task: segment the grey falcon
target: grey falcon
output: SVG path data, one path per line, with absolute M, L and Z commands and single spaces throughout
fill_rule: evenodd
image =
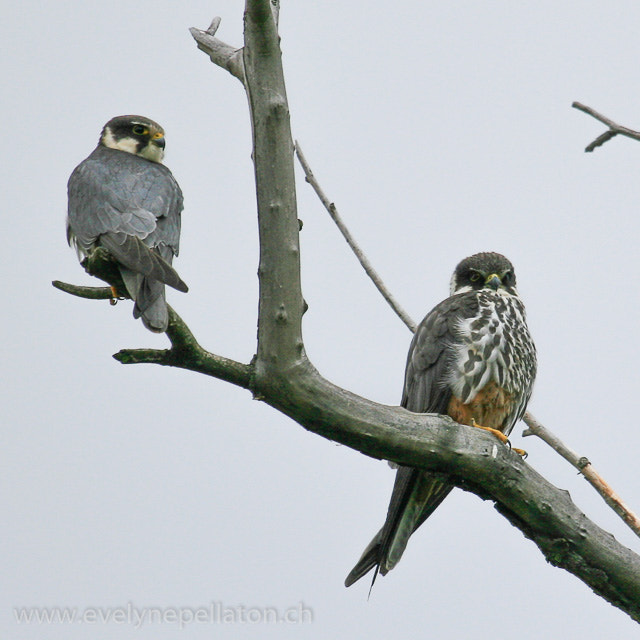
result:
M 169 169 L 163 163 L 165 140 L 163 127 L 148 118 L 135 115 L 114 117 L 103 127 L 97 147 L 72 173 L 68 182 L 67 240 L 76 250 L 80 260 L 91 256 L 99 248 L 105 251 L 116 265 L 129 297 L 135 301 L 133 313 L 135 318 L 141 317 L 145 326 L 153 332 L 164 332 L 168 325 L 168 311 L 165 298 L 165 284 L 183 292 L 189 289 L 171 265 L 174 255 L 178 256 L 183 198 L 181 190 Z M 113 285 L 114 298 L 118 295 Z
M 531 395 L 537 367 L 536 349 L 526 324 L 525 309 L 516 289 L 516 279 L 512 263 L 500 254 L 487 252 L 471 256 L 458 263 L 451 280 L 450 296 L 435 307 L 418 326 L 409 350 L 401 405 L 412 412 L 445 414 L 462 424 L 494 430 L 505 441 L 514 425 L 524 414 Z M 429 473 L 399 465 L 385 522 L 345 580 L 347 588 L 374 568 L 372 587 L 379 571 L 383 576 L 399 562 L 410 537 L 444 500 L 453 486 Z

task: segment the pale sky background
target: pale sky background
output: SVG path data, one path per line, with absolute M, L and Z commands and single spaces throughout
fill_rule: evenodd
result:
M 79 300 L 51 288 L 51 279 L 93 285 L 65 242 L 66 181 L 73 168 L 93 150 L 103 123 L 116 114 L 139 113 L 159 121 L 167 131 L 167 163 L 185 192 L 181 254 L 174 265 L 191 288 L 187 296 L 170 290 L 169 299 L 207 349 L 248 363 L 256 347 L 257 235 L 249 124 L 245 95 L 239 83 L 199 53 L 187 30 L 221 16 L 220 38 L 241 46 L 243 2 L 218 0 L 181 3 L 137 1 L 2 2 L 3 243 L 2 383 L 0 633 L 3 639 L 346 638 L 637 639 L 640 627 L 569 574 L 547 565 L 539 551 L 486 502 L 457 490 L 411 540 L 400 566 L 378 582 L 367 602 L 368 578 L 346 590 L 344 578 L 384 519 L 394 475 L 387 465 L 311 434 L 240 389 L 194 373 L 152 366 L 122 366 L 110 357 L 121 348 L 168 345 L 131 318 L 131 305 Z M 640 2 L 541 2 L 282 1 L 280 30 L 293 129 L 323 186 L 395 295 L 417 321 L 447 294 L 450 275 L 459 259 L 483 249 L 503 252 L 514 262 L 539 354 L 539 373 L 530 410 L 599 470 L 632 507 L 640 511 L 639 430 L 634 414 L 640 379 L 638 244 L 640 143 L 618 138 L 590 155 L 582 150 L 604 127 L 569 105 L 579 99 L 631 128 L 640 128 Z M 310 306 L 303 327 L 308 354 L 323 376 L 382 404 L 398 404 L 410 334 L 375 291 L 299 172 L 298 189 L 304 295 Z M 193 623 L 181 631 L 176 624 L 16 624 L 13 607 L 197 608 L 215 602 L 227 607 L 296 607 L 301 602 L 313 611 L 313 622 L 297 625 Z M 638 552 L 640 543 L 576 472 L 539 440 L 521 438 L 518 425 L 511 440 L 530 454 L 527 462 L 570 495 L 589 517 Z

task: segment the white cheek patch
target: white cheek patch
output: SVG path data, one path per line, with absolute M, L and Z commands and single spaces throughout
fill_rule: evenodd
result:
M 138 155 L 154 162 L 161 163 L 163 159 L 164 155 L 164 150 L 156 145 L 152 143 L 148 143 L 145 147 L 142 148 Z
M 110 128 L 107 128 L 103 137 L 102 142 L 106 147 L 123 151 L 134 154 L 137 154 L 137 150 L 138 144 L 136 140 L 132 138 L 122 138 L 118 140 L 114 137 Z

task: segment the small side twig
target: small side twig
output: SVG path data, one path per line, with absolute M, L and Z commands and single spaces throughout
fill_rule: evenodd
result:
M 296 155 L 305 174 L 306 181 L 310 184 L 356 256 L 365 271 L 381 294 L 397 315 L 412 332 L 416 331 L 417 325 L 392 295 L 355 240 L 342 220 L 334 203 L 329 200 L 318 183 L 303 153 L 298 140 L 295 144 Z
M 630 510 L 602 477 L 594 470 L 587 458 L 581 457 L 563 444 L 554 434 L 543 426 L 530 412 L 526 412 L 522 419 L 529 427 L 523 435 L 535 435 L 546 443 L 579 470 L 606 502 L 639 537 L 640 535 L 640 520 L 634 512 Z M 389 305 L 411 331 L 415 333 L 417 325 L 400 306 L 395 300 L 373 268 L 364 254 L 351 235 L 343 221 L 338 215 L 335 206 L 326 196 L 317 181 L 297 142 L 296 143 L 296 153 L 307 179 L 336 224 L 347 242 L 354 252 L 365 270 Z
M 226 70 L 238 79 L 245 85 L 245 78 L 243 61 L 242 48 L 235 48 L 227 44 L 215 37 L 217 31 L 221 21 L 221 17 L 215 17 L 209 27 L 205 30 L 198 29 L 193 27 L 189 29 L 192 36 L 196 42 L 199 49 L 206 53 L 214 64 Z
M 591 108 L 579 102 L 576 101 L 572 103 L 572 107 L 577 109 L 589 115 L 608 126 L 609 130 L 600 135 L 585 148 L 585 152 L 593 152 L 593 150 L 619 134 L 636 140 L 640 140 L 640 132 L 622 126 Z

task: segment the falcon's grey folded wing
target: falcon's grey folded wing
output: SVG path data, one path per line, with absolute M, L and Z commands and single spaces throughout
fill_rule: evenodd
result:
M 156 250 L 148 248 L 139 237 L 119 233 L 106 233 L 101 235 L 98 241 L 99 245 L 107 249 L 114 258 L 125 267 L 148 278 L 162 282 L 182 292 L 188 292 L 188 287 L 169 263 L 162 258 Z
M 362 556 L 345 580 L 345 586 L 350 586 L 375 567 L 372 586 L 379 570 L 384 575 L 395 566 L 400 559 L 412 534 L 433 512 L 454 487 L 431 474 L 417 469 L 400 466 L 397 472 L 385 523 L 366 548 Z M 409 350 L 401 405 L 411 411 L 418 413 L 435 413 L 446 414 L 451 392 L 447 384 L 442 384 L 447 378 L 447 371 L 451 364 L 447 356 L 449 345 L 457 340 L 455 323 L 461 299 L 454 297 L 441 302 L 423 320 L 416 331 Z

